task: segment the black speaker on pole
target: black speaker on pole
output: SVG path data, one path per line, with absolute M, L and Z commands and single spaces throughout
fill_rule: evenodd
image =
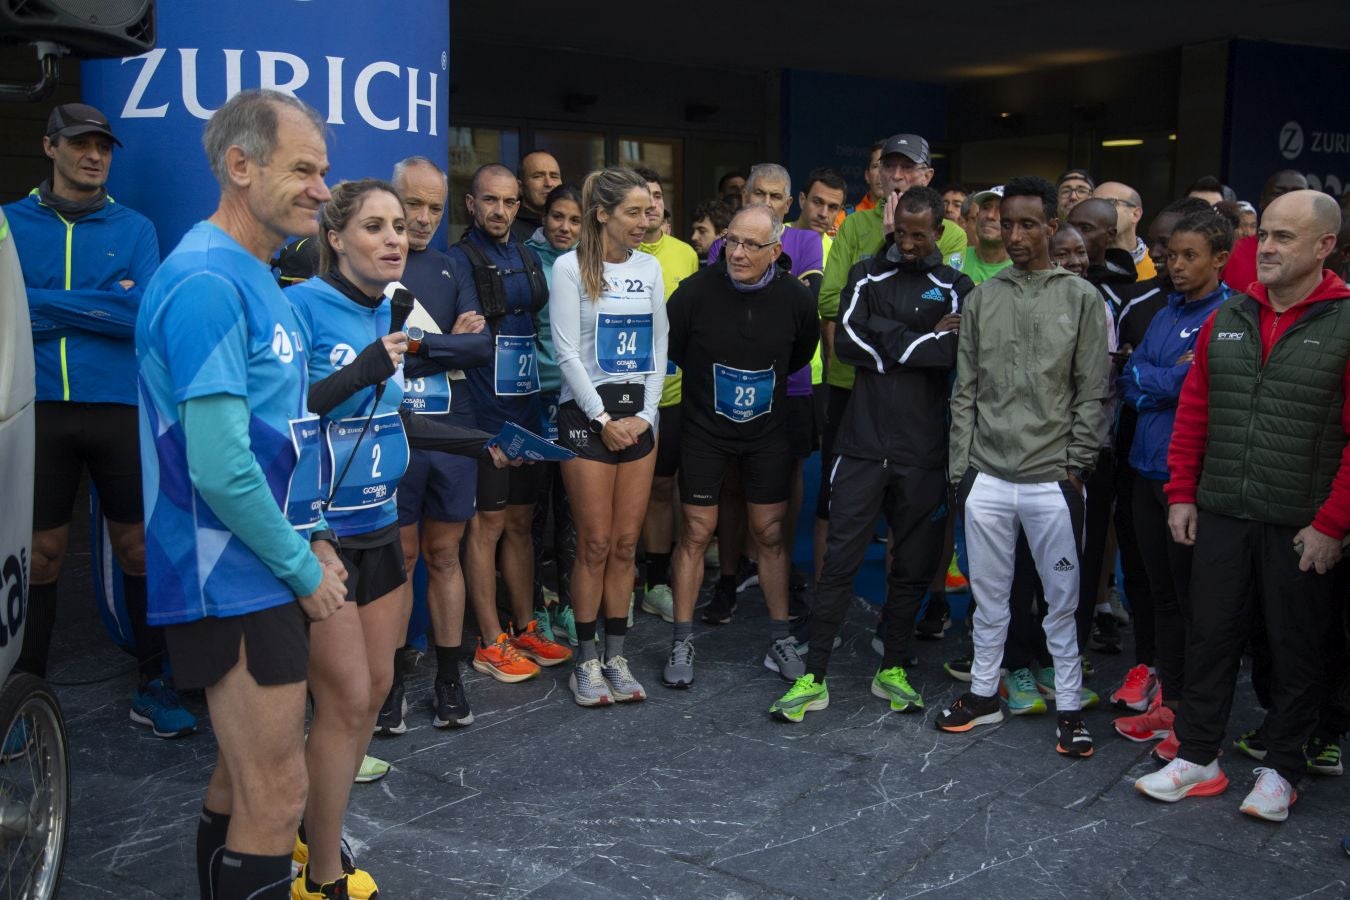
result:
M 72 55 L 83 58 L 134 56 L 154 48 L 156 37 L 155 0 L 0 0 L 0 42 L 9 43 L 51 42 L 67 48 Z

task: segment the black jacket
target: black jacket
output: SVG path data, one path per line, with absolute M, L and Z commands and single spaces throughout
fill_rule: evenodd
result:
M 765 438 L 786 427 L 786 395 L 788 375 L 809 364 L 819 341 L 819 324 L 815 299 L 804 284 L 779 267 L 775 278 L 760 290 L 743 293 L 734 288 L 722 261 L 702 269 L 682 281 L 667 303 L 669 358 L 683 369 L 681 428 L 728 440 L 749 442 Z M 718 413 L 714 370 L 718 365 L 751 372 L 773 369 L 774 385 L 769 412 L 741 422 Z
M 935 326 L 946 314 L 960 312 L 965 297 L 975 288 L 969 277 L 942 263 L 939 252 L 913 263 L 901 262 L 893 249 L 885 254 L 855 263 L 840 299 L 840 319 L 835 334 L 835 352 L 841 360 L 856 367 L 856 380 L 833 447 L 837 454 L 938 471 L 946 467 L 950 374 L 956 365 L 957 332 L 934 333 Z

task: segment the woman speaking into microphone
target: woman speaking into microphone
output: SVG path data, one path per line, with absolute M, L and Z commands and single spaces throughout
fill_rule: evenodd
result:
M 577 249 L 560 257 L 553 268 L 548 311 L 562 380 L 558 418 L 559 442 L 578 456 L 561 464 L 577 532 L 577 556 L 571 583 L 579 658 L 569 682 L 576 703 L 585 707 L 645 699 L 645 690 L 632 675 L 623 652 L 634 570 L 634 554 L 649 497 L 655 460 L 653 430 L 666 370 L 668 330 L 660 265 L 654 257 L 636 250 L 646 231 L 646 212 L 652 201 L 645 180 L 629 168 L 609 168 L 590 174 L 583 187 L 581 236 Z M 595 642 L 596 620 L 602 605 L 605 617 L 606 658 L 600 662 Z
M 296 855 L 305 863 L 292 889 L 292 897 L 315 898 L 337 895 L 328 885 L 347 880 L 345 896 L 368 898 L 377 890 L 372 877 L 343 856 L 341 831 L 353 779 L 371 741 L 375 720 L 392 680 L 394 652 L 403 640 L 410 609 L 398 589 L 406 580 L 398 529 L 395 491 L 409 460 L 409 447 L 399 413 L 403 392 L 396 373 L 323 411 L 321 423 L 325 517 L 336 538 L 348 576 L 348 603 L 337 614 L 310 626 L 309 686 L 314 710 L 306 752 L 310 787 Z M 403 332 L 391 333 L 390 303 L 383 295 L 387 285 L 401 277 L 408 252 L 403 204 L 391 186 L 376 179 L 337 184 L 322 210 L 320 224 L 320 275 L 286 291 L 309 335 L 311 386 L 349 366 L 359 365 L 357 348 L 383 348 L 389 356 L 377 371 L 390 372 L 400 364 L 408 342 Z

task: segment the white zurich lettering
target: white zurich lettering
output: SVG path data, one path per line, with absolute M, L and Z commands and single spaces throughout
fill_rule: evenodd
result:
M 439 134 L 440 74 L 383 60 L 372 62 L 360 69 L 348 94 L 344 81 L 345 57 L 325 56 L 327 124 L 345 125 L 345 100 L 350 95 L 363 122 L 378 130 L 397 131 L 405 126 L 408 133 Z M 157 48 L 141 55 L 121 60 L 123 65 L 136 60 L 142 64 L 129 90 L 120 114 L 123 119 L 168 117 L 172 100 L 155 86 L 171 75 L 160 75 L 169 49 Z M 256 77 L 250 82 L 294 95 L 309 86 L 313 69 L 306 59 L 286 51 L 258 50 Z M 184 109 L 194 117 L 205 121 L 216 111 L 200 97 L 199 48 L 178 48 L 180 93 Z M 372 81 L 383 75 L 406 81 L 406 115 L 387 117 L 377 114 L 372 105 Z M 221 103 L 243 89 L 243 49 L 223 49 L 225 90 Z M 152 100 L 164 100 L 155 106 Z

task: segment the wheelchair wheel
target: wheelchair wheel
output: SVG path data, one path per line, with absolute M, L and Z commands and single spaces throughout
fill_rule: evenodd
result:
M 0 898 L 51 898 L 57 895 L 64 856 L 70 797 L 69 764 L 66 730 L 57 700 L 46 683 L 32 674 L 13 673 L 0 692 L 0 723 L 4 736 L 0 749 Z

